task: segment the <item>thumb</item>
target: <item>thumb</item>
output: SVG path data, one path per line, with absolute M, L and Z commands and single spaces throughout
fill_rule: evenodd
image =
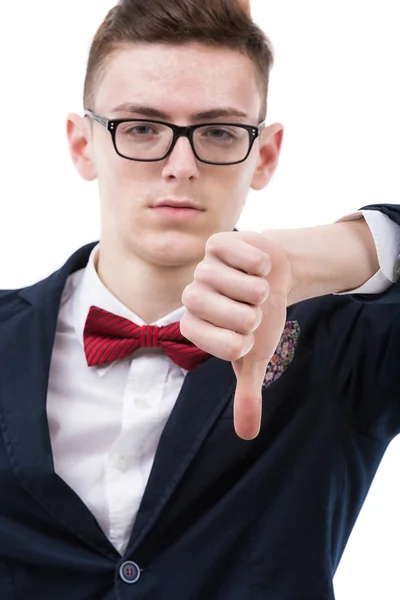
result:
M 270 295 L 262 306 L 263 314 L 261 324 L 254 333 L 254 343 L 251 349 L 246 355 L 232 363 L 237 379 L 237 383 L 234 402 L 234 424 L 237 435 L 243 439 L 248 440 L 255 438 L 260 432 L 262 404 L 262 387 L 267 367 L 277 348 L 286 324 L 286 317 L 289 267 L 282 257 L 277 256 L 271 261 L 273 266 L 268 277 L 270 288 Z

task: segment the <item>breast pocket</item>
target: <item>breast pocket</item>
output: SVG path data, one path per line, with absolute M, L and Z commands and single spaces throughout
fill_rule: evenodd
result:
M 276 350 L 267 367 L 263 385 L 263 390 L 267 389 L 282 377 L 291 366 L 294 360 L 296 350 L 300 335 L 300 326 L 298 321 L 288 321 L 286 325 Z

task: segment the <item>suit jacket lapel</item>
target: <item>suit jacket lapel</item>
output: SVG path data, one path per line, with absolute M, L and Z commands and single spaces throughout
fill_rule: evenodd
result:
M 151 473 L 133 529 L 128 551 L 133 553 L 147 533 L 153 526 L 160 513 L 185 473 L 200 447 L 223 410 L 231 399 L 236 387 L 236 379 L 231 363 L 215 358 L 211 358 L 193 371 L 188 373 L 176 403 L 160 439 Z
M 75 253 L 62 269 L 38 284 L 15 293 L 14 302 L 10 303 L 9 316 L 3 316 L 0 328 L 0 420 L 3 437 L 14 471 L 24 488 L 56 519 L 84 541 L 111 558 L 115 558 L 118 554 L 101 530 L 91 512 L 75 493 L 54 471 L 46 408 L 46 402 L 50 365 L 61 297 L 68 275 L 72 272 L 84 267 L 94 243 Z

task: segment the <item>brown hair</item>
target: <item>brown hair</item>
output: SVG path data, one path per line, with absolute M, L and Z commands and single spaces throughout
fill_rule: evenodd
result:
M 213 47 L 224 47 L 234 49 L 249 57 L 254 64 L 262 101 L 260 121 L 266 118 L 269 76 L 273 63 L 273 51 L 269 40 L 264 32 L 251 19 L 250 0 L 119 0 L 118 4 L 109 11 L 96 33 L 90 50 L 84 88 L 84 107 L 93 109 L 96 88 L 104 75 L 111 56 L 128 44 L 160 43 L 174 45 L 183 45 L 196 42 Z

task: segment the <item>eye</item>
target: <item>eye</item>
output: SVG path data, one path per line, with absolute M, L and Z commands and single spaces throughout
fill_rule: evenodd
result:
M 210 137 L 218 139 L 234 139 L 235 135 L 230 131 L 225 129 L 217 128 L 213 128 L 207 130 L 203 132 L 204 134 L 209 136 Z
M 143 125 L 137 125 L 129 127 L 125 129 L 124 134 L 128 135 L 137 136 L 141 137 L 147 135 L 154 133 L 157 133 L 154 128 L 150 127 L 152 126 L 141 124 Z

